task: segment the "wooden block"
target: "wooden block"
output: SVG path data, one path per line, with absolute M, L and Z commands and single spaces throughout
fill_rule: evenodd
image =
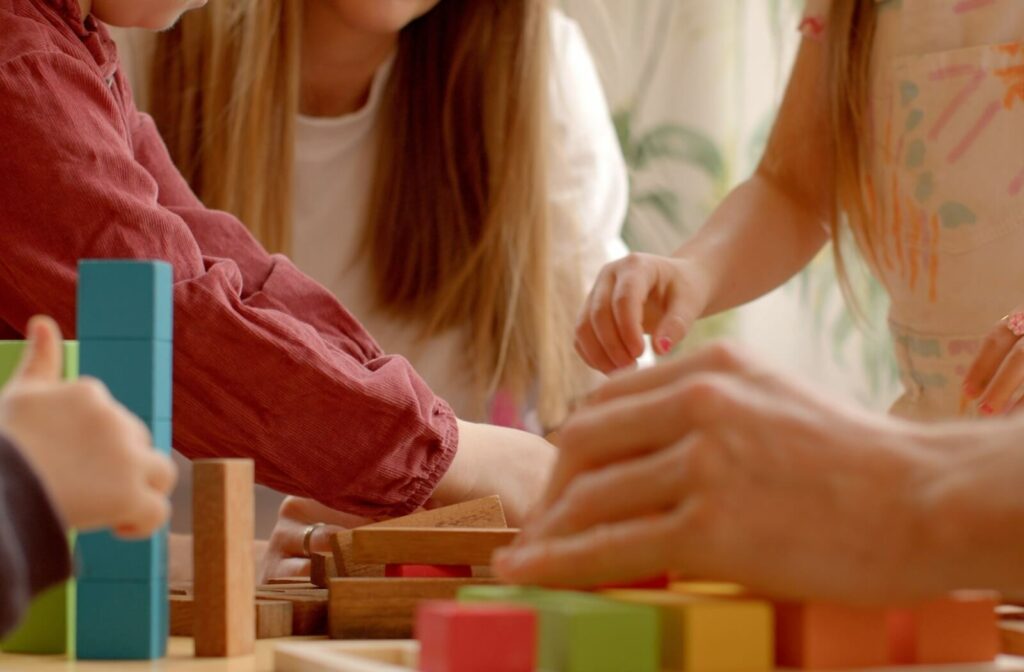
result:
M 462 578 L 441 579 L 369 578 L 348 578 L 331 579 L 329 591 L 329 637 L 337 639 L 384 639 L 407 638 L 412 635 L 416 607 L 421 602 L 428 600 L 452 600 L 462 587 L 494 582 L 488 579 Z
M 269 578 L 264 586 L 282 586 L 297 585 L 309 587 L 317 587 L 306 577 L 278 577 L 274 578 Z
M 394 527 L 378 528 L 364 527 L 353 530 L 352 557 L 357 562 L 367 564 L 422 564 L 445 565 L 488 565 L 495 550 L 511 544 L 519 533 L 517 529 L 449 528 Z
M 538 669 L 595 672 L 655 672 L 659 669 L 660 649 L 660 627 L 657 610 L 644 605 L 627 604 L 591 594 L 565 591 L 555 591 L 507 586 L 471 586 L 459 590 L 459 600 L 466 602 L 494 602 L 526 605 L 538 610 L 540 628 Z
M 175 594 L 172 593 L 169 598 L 169 610 L 170 632 L 170 636 L 193 637 L 193 599 L 191 595 Z
M 168 599 L 166 581 L 159 578 L 142 581 L 81 581 L 77 583 L 79 605 L 88 605 L 88 618 L 79 617 L 76 626 L 76 656 L 81 660 L 147 660 L 164 657 L 169 629 Z
M 804 669 L 828 669 L 885 666 L 889 661 L 888 611 L 883 608 L 852 607 L 818 603 L 776 603 L 775 608 L 776 640 L 776 664 L 781 667 L 792 667 Z
M 655 577 L 629 582 L 604 584 L 595 588 L 594 591 L 623 590 L 667 590 L 671 582 L 667 574 Z
M 1024 623 L 1012 622 L 1004 622 L 999 625 L 1000 646 L 1002 654 L 1017 656 L 1024 656 Z
M 611 599 L 650 606 L 658 610 L 661 624 L 661 670 L 676 672 L 726 672 L 736 670 L 772 670 L 775 655 L 773 610 L 769 603 L 752 600 L 703 598 L 660 590 L 609 590 L 602 594 Z
M 283 601 L 290 603 L 292 607 L 292 634 L 296 636 L 310 636 L 327 634 L 328 612 L 328 599 L 326 590 L 321 590 L 322 596 L 280 591 L 257 591 L 256 598 L 260 600 Z
M 999 652 L 999 636 L 996 612 L 998 596 L 986 593 L 953 595 L 949 597 L 930 601 L 908 608 L 894 609 L 889 616 L 890 644 L 890 662 L 898 665 L 963 663 L 992 661 Z
M 191 581 L 178 581 L 169 583 L 168 590 L 169 595 L 191 595 L 193 591 L 193 585 Z
M 527 607 L 493 604 L 469 604 L 448 601 L 423 603 L 417 608 L 415 627 L 416 638 L 421 645 L 419 669 L 423 672 L 531 672 L 536 669 L 538 624 L 535 611 Z
M 327 588 L 329 579 L 338 577 L 334 556 L 330 553 L 314 552 L 311 556 L 311 572 L 310 583 L 321 588 Z
M 79 580 L 92 581 L 145 580 L 167 576 L 168 536 L 165 531 L 161 531 L 146 539 L 126 541 L 119 538 L 109 531 L 103 530 L 81 534 L 77 540 L 79 557 L 78 570 Z
M 475 575 L 472 567 L 464 565 L 398 565 L 390 564 L 385 566 L 385 576 L 392 578 L 469 578 Z
M 1024 620 L 1024 607 L 1006 604 L 1001 604 L 996 609 L 997 616 L 1001 621 L 1006 620 Z
M 458 527 L 503 528 L 508 526 L 499 496 L 491 496 L 436 509 L 423 511 L 401 517 L 374 523 L 365 527 Z M 351 558 L 352 531 L 347 530 L 338 533 L 332 537 L 331 543 L 339 576 L 351 576 L 378 577 L 383 575 L 383 568 L 379 565 L 368 565 L 357 563 Z
M 197 657 L 220 657 L 246 655 L 253 651 L 255 631 L 254 595 L 255 571 L 252 550 L 254 531 L 254 468 L 252 460 L 227 459 L 223 460 L 198 460 L 194 462 L 193 532 L 195 613 L 194 618 L 195 653 Z
M 675 592 L 695 596 L 724 598 L 725 597 L 753 597 L 747 589 L 737 584 L 717 582 L 679 581 L 670 582 L 669 589 Z
M 80 340 L 113 339 L 156 340 L 171 341 L 173 332 L 172 313 L 173 295 L 172 291 L 173 277 L 172 267 L 168 263 L 128 260 L 83 260 L 79 264 L 77 335 Z
M 413 641 L 395 640 L 391 641 L 369 641 L 289 642 L 277 645 L 274 651 L 274 669 L 279 672 L 415 672 L 418 664 L 419 643 Z
M 263 639 L 292 636 L 293 604 L 287 601 L 265 600 L 255 600 L 255 636 L 257 640 Z

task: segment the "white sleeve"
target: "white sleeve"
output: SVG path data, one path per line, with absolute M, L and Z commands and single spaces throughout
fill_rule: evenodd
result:
M 557 212 L 565 213 L 553 237 L 554 262 L 575 260 L 581 267 L 584 292 L 589 292 L 601 268 L 608 262 L 624 256 L 628 251 L 620 235 L 627 209 L 629 191 L 627 170 L 598 73 L 581 30 L 577 24 L 558 11 L 552 11 L 551 101 L 554 139 L 549 182 L 551 196 Z

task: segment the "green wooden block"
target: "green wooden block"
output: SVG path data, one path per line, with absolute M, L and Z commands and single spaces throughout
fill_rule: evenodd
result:
M 73 650 L 76 585 L 74 579 L 52 587 L 35 598 L 17 628 L 0 643 L 0 649 L 13 653 L 48 654 L 61 654 Z M 17 368 L 26 347 L 26 341 L 0 341 L 0 385 L 6 382 Z M 64 377 L 68 380 L 76 379 L 78 372 L 78 343 L 74 341 L 64 341 Z M 69 535 L 69 545 L 74 546 L 74 532 Z
M 458 591 L 460 601 L 512 603 L 530 606 L 538 611 L 539 645 L 539 665 L 542 672 L 658 672 L 660 663 L 660 626 L 658 612 L 651 607 L 621 603 L 584 593 L 503 586 L 469 586 Z
M 159 340 L 170 341 L 172 337 L 173 272 L 169 263 L 157 261 L 120 260 L 83 260 L 79 264 L 77 335 L 79 340 Z

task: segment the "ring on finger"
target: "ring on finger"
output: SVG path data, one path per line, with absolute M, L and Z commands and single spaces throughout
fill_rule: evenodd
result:
M 1018 311 L 1005 316 L 1002 321 L 1008 330 L 1013 334 L 1019 338 L 1024 336 L 1024 311 Z
M 326 524 L 321 522 L 322 523 L 314 523 L 305 528 L 303 539 L 303 555 L 307 558 L 311 558 L 311 544 L 312 536 L 316 529 L 326 526 Z

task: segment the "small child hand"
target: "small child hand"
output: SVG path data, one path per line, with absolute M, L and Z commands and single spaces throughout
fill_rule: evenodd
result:
M 1024 385 L 1024 321 L 1024 307 L 1019 309 L 1000 321 L 988 334 L 963 383 L 963 392 L 968 399 L 975 400 L 979 411 L 984 415 L 992 415 L 1011 410 L 1020 403 L 1016 401 L 1017 394 Z
M 152 449 L 152 439 L 145 425 L 113 399 L 103 384 L 91 378 L 65 383 L 61 378 L 61 334 L 54 320 L 37 316 L 29 324 L 29 346 L 18 370 L 0 394 L 0 431 L 9 436 L 34 468 L 60 515 L 68 526 L 84 530 L 109 527 L 123 537 L 147 537 L 166 522 L 171 510 L 167 497 L 177 477 L 172 460 Z

